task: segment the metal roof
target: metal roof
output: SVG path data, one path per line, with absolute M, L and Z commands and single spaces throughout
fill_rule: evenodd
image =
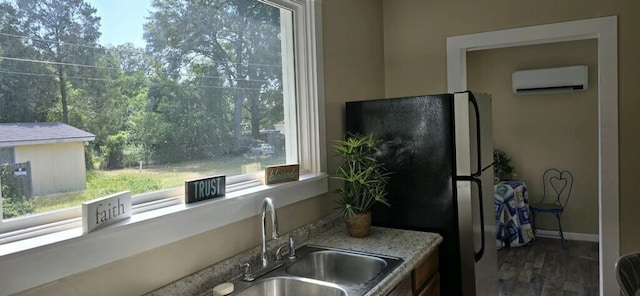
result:
M 9 147 L 29 145 L 58 143 L 71 142 L 81 142 L 92 141 L 95 139 L 95 135 L 85 131 L 60 122 L 39 122 L 37 123 L 0 123 L 0 147 Z

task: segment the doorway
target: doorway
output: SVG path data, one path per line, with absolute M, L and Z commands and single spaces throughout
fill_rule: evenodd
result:
M 618 206 L 619 202 L 618 169 L 618 115 L 617 60 L 617 16 L 558 23 L 458 36 L 447 38 L 447 64 L 448 92 L 462 91 L 467 89 L 467 70 L 466 55 L 469 51 L 577 40 L 596 39 L 598 44 L 598 79 L 599 83 L 598 96 L 598 170 L 599 234 L 600 238 L 599 251 L 599 282 L 601 295 L 615 295 L 618 291 L 613 266 L 619 254 Z M 608 198 L 603 203 L 603 196 Z

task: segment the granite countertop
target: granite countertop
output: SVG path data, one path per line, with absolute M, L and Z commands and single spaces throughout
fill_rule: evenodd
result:
M 370 253 L 390 256 L 402 258 L 405 261 L 388 275 L 365 295 L 385 295 L 389 292 L 407 275 L 413 270 L 422 259 L 436 249 L 442 241 L 442 237 L 439 234 L 396 229 L 377 227 L 372 227 L 369 237 L 363 238 L 352 238 L 347 234 L 344 226 L 337 226 L 311 239 L 308 243 L 315 245 L 346 249 Z
M 377 227 L 372 227 L 370 236 L 365 238 L 352 238 L 347 233 L 342 219 L 337 215 L 331 215 L 290 232 L 296 239 L 297 246 L 312 245 L 345 249 L 402 258 L 403 262 L 365 295 L 384 295 L 389 292 L 406 276 L 414 269 L 421 259 L 436 249 L 442 241 L 442 237 L 434 233 L 423 232 Z M 148 294 L 149 296 L 172 295 L 212 295 L 211 289 L 216 285 L 230 280 L 242 273 L 240 265 L 247 262 L 259 262 L 261 246 L 251 249 L 163 287 Z M 274 254 L 276 248 L 286 243 L 289 234 L 282 234 L 280 238 L 269 242 L 270 254 Z

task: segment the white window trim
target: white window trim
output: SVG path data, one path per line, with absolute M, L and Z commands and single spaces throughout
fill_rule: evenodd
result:
M 298 150 L 301 167 L 310 172 L 301 176 L 300 181 L 273 185 L 262 185 L 234 191 L 222 198 L 193 204 L 179 204 L 134 214 L 131 218 L 83 236 L 81 227 L 74 228 L 6 244 L 0 246 L 0 295 L 9 295 L 119 260 L 260 214 L 262 199 L 267 196 L 272 197 L 278 208 L 328 192 L 328 183 L 326 171 L 326 152 L 323 80 L 321 0 L 271 0 L 263 1 L 294 11 L 295 39 L 300 40 L 295 47 L 296 94 L 298 98 Z

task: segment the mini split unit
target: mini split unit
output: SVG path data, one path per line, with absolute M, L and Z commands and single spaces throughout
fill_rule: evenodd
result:
M 588 87 L 588 67 L 584 65 L 575 66 L 540 69 L 517 71 L 512 74 L 512 89 L 515 94 L 524 95 L 540 94 L 561 93 L 586 90 Z

